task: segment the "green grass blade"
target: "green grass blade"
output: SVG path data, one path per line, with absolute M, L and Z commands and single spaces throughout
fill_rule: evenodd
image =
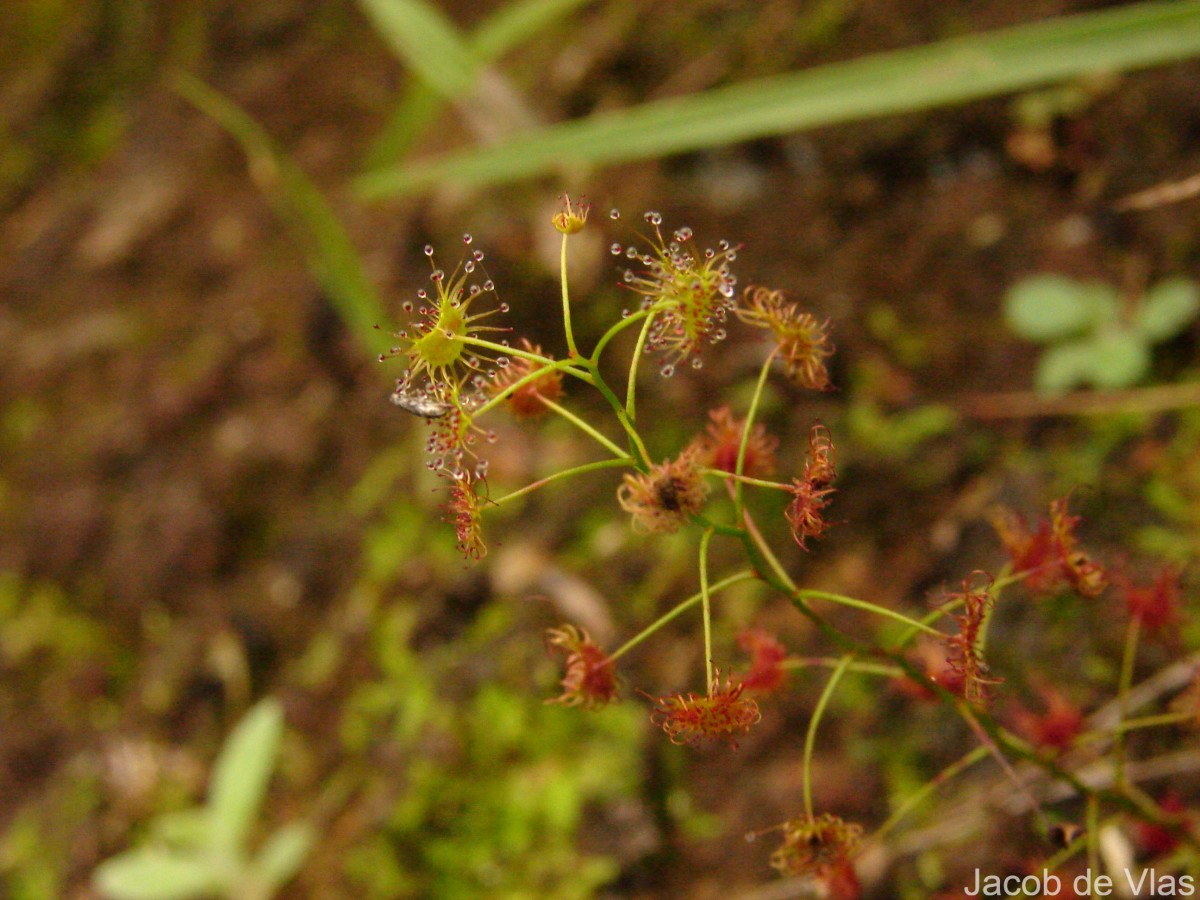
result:
M 177 73 L 173 86 L 186 99 L 228 131 L 241 145 L 256 180 L 272 202 L 279 217 L 305 248 L 309 268 L 339 313 L 363 346 L 375 352 L 385 349 L 388 341 L 386 333 L 373 328 L 377 323 L 386 327 L 388 319 L 383 305 L 374 287 L 363 271 L 360 257 L 340 221 L 320 191 L 304 172 L 276 147 L 263 129 L 243 110 L 196 78 L 185 73 Z
M 368 170 L 391 165 L 405 157 L 445 107 L 445 99 L 423 82 L 413 78 L 405 85 L 401 99 L 372 143 L 364 159 L 364 165 Z
M 466 39 L 468 48 L 480 65 L 488 65 L 590 0 L 520 0 L 504 7 L 480 23 L 475 32 Z M 445 95 L 428 82 L 422 80 L 419 70 L 416 79 L 410 81 L 400 102 L 375 140 L 365 159 L 366 168 L 373 169 L 392 164 L 406 155 L 444 107 Z
M 396 55 L 428 86 L 450 100 L 461 95 L 473 87 L 480 65 L 475 55 L 463 40 L 453 23 L 434 7 L 419 0 L 360 0 L 360 4 L 378 31 Z
M 876 55 L 664 101 L 522 133 L 502 143 L 416 164 L 366 173 L 356 183 L 363 197 L 374 198 L 417 192 L 444 181 L 461 185 L 491 184 L 539 174 L 560 165 L 605 164 L 666 155 L 853 120 L 925 109 L 1038 86 L 1098 71 L 1118 71 L 1165 63 L 1200 54 L 1200 0 L 1176 0 L 1138 4 L 1019 26 Z
M 538 33 L 591 0 L 519 0 L 505 6 L 481 22 L 470 39 L 470 44 L 477 57 L 485 61 L 493 61 L 510 50 L 526 42 Z

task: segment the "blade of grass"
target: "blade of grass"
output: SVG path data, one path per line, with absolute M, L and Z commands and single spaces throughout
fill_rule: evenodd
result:
M 480 67 L 476 56 L 462 39 L 455 25 L 437 8 L 420 0 L 359 0 L 361 6 L 371 20 L 376 30 L 398 57 L 428 86 L 450 100 L 472 89 Z
M 174 75 L 173 86 L 177 92 L 230 133 L 240 144 L 256 181 L 275 207 L 277 215 L 305 247 L 310 271 L 327 294 L 338 313 L 362 344 L 372 352 L 383 351 L 387 345 L 386 331 L 375 329 L 376 323 L 388 330 L 388 316 L 374 287 L 363 271 L 360 257 L 340 221 L 321 192 L 302 170 L 274 145 L 267 133 L 242 109 L 195 77 L 180 71 Z
M 591 0 L 519 0 L 504 7 L 484 20 L 466 40 L 468 50 L 482 66 L 490 63 Z M 391 164 L 405 156 L 444 107 L 445 96 L 433 85 L 420 79 L 420 72 L 416 72 L 418 77 L 407 85 L 402 99 L 373 143 L 365 159 L 365 168 L 372 169 Z
M 925 109 L 1033 87 L 1099 71 L 1118 71 L 1160 64 L 1200 54 L 1200 0 L 1175 0 L 1137 4 L 1014 27 L 881 54 L 667 100 L 519 134 L 502 143 L 415 164 L 366 173 L 356 181 L 362 197 L 375 198 L 416 192 L 448 180 L 460 186 L 494 184 L 542 173 L 559 165 L 605 164 L 666 155 L 853 120 Z
M 491 62 L 592 0 L 519 0 L 503 7 L 481 22 L 471 37 L 470 45 L 479 58 Z

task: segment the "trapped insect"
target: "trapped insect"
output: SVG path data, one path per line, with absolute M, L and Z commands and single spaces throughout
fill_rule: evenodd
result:
M 425 393 L 408 393 L 400 388 L 391 394 L 391 401 L 402 409 L 411 414 L 431 419 L 443 417 L 450 411 L 451 406 L 441 402 Z

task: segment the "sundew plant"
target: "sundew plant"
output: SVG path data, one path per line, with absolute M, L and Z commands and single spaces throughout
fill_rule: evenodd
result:
M 695 590 L 611 649 L 600 647 L 578 623 L 564 622 L 544 636 L 563 667 L 558 703 L 587 712 L 634 692 L 621 673 L 622 658 L 682 615 L 694 616 L 705 653 L 691 689 L 649 698 L 648 718 L 675 744 L 737 743 L 763 720 L 759 701 L 806 665 L 829 670 L 806 730 L 795 738 L 802 787 L 794 815 L 780 824 L 755 823 L 754 837 L 775 837 L 769 865 L 829 898 L 860 897 L 861 863 L 870 848 L 886 848 L 944 786 L 987 760 L 997 766 L 1043 851 L 1029 869 L 1050 872 L 1084 864 L 1099 873 L 1115 834 L 1158 834 L 1159 843 L 1137 845 L 1160 878 L 1186 877 L 1200 859 L 1188 812 L 1173 800 L 1153 797 L 1136 782 L 1129 739 L 1135 732 L 1187 728 L 1200 714 L 1200 682 L 1156 693 L 1134 691 L 1133 670 L 1143 639 L 1167 635 L 1180 619 L 1182 588 L 1178 570 L 1144 571 L 1105 563 L 1084 547 L 1067 497 L 1050 501 L 1046 517 L 1031 522 L 1011 510 L 995 509 L 991 518 L 1008 561 L 1000 571 L 964 571 L 954 587 L 928 606 L 899 611 L 870 600 L 806 588 L 769 535 L 786 536 L 812 554 L 836 518 L 837 434 L 812 421 L 798 470 L 780 472 L 779 442 L 758 419 L 768 380 L 778 378 L 814 393 L 831 389 L 832 326 L 774 287 L 739 283 L 737 244 L 707 241 L 649 211 L 635 226 L 635 239 L 611 243 L 618 279 L 631 300 L 592 347 L 579 346 L 573 329 L 569 269 L 571 237 L 589 225 L 589 206 L 566 197 L 551 224 L 561 235 L 561 322 L 566 355 L 558 359 L 508 329 L 482 254 L 466 236 L 466 257 L 448 272 L 431 259 L 430 286 L 404 307 L 411 319 L 381 361 L 402 365 L 391 400 L 428 427 L 426 465 L 444 481 L 447 517 L 464 558 L 477 562 L 487 555 L 488 514 L 552 483 L 614 469 L 622 471 L 611 509 L 648 540 L 682 530 L 694 536 Z M 940 703 L 961 721 L 970 740 L 954 763 L 894 801 L 884 821 L 860 822 L 814 804 L 813 755 L 831 699 L 853 677 L 878 686 L 878 694 L 915 705 Z M 995 702 L 1009 675 L 990 664 L 989 629 L 998 606 L 1058 602 L 1065 598 L 1094 606 L 1110 602 L 1126 627 L 1114 697 L 1104 711 L 1079 708 L 1057 687 L 1043 689 L 1045 712 L 1000 716 Z M 650 453 L 652 417 L 639 417 L 638 388 L 654 381 L 641 375 L 679 378 L 702 366 L 734 328 L 761 337 L 761 365 L 744 409 L 716 403 L 691 439 L 662 460 Z M 558 415 L 595 443 L 598 459 L 558 471 L 502 496 L 489 490 L 487 453 L 495 438 L 486 421 L 498 413 L 525 419 Z M 742 633 L 737 642 L 752 658 L 749 666 L 714 655 L 713 608 L 729 587 L 755 580 L 813 624 L 830 655 L 799 657 L 761 628 Z M 597 391 L 607 417 L 591 420 L 573 410 L 572 395 Z M 741 565 L 718 569 L 716 542 L 732 544 Z M 1106 777 L 1084 777 L 1083 765 L 1104 765 Z M 610 357 L 633 343 L 619 368 Z M 619 371 L 619 384 L 600 372 Z

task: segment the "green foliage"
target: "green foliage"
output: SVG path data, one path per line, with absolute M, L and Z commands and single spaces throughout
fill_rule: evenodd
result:
M 278 149 L 264 130 L 238 106 L 194 77 L 178 72 L 173 85 L 180 94 L 229 132 L 240 144 L 261 188 L 275 206 L 280 220 L 288 226 L 306 252 L 306 259 L 313 276 L 328 294 L 336 310 L 361 343 L 371 350 L 384 350 L 386 342 L 374 327 L 388 321 L 385 308 L 375 288 L 365 273 L 363 263 L 339 218 L 320 190 L 294 161 Z
M 402 756 L 404 790 L 387 813 L 384 826 L 354 847 L 347 861 L 348 874 L 367 897 L 588 897 L 617 874 L 613 861 L 581 852 L 576 844 L 590 807 L 633 791 L 639 779 L 638 735 L 643 724 L 642 711 L 631 706 L 616 706 L 588 715 L 546 704 L 528 691 L 529 645 L 503 646 L 512 625 L 503 607 L 491 607 L 462 637 L 435 654 L 417 654 L 411 647 L 416 610 L 407 603 L 385 612 L 374 630 L 379 680 L 359 686 L 350 697 L 341 731 L 346 748 L 357 755 L 381 740 Z M 510 658 L 514 675 L 469 687 L 463 666 L 486 647 L 498 663 Z
M 865 118 L 926 109 L 1057 82 L 1099 71 L 1119 71 L 1163 63 L 1200 54 L 1200 1 L 1144 3 L 957 38 L 711 90 L 697 95 L 664 100 L 524 132 L 498 144 L 368 173 L 358 181 L 362 196 L 373 198 L 424 191 L 440 183 L 484 185 L 530 177 L 564 165 L 598 165 L 658 157 Z
M 277 701 L 268 698 L 253 708 L 232 732 L 214 765 L 207 806 L 161 815 L 150 824 L 151 842 L 106 861 L 94 872 L 95 889 L 115 900 L 179 900 L 214 896 L 252 900 L 267 900 L 297 873 L 315 837 L 309 825 L 297 822 L 280 828 L 267 840 L 256 857 L 249 856 L 246 846 L 250 828 L 260 809 L 274 765 L 283 731 L 283 712 Z
M 1150 369 L 1152 345 L 1175 337 L 1200 314 L 1200 290 L 1192 279 L 1173 278 L 1158 283 L 1148 291 L 1130 315 L 1123 315 L 1119 295 L 1109 284 L 1082 282 L 1059 275 L 1045 274 L 1023 279 L 1012 286 L 1005 297 L 1005 319 L 1021 338 L 1050 345 L 1042 355 L 1035 378 L 1036 387 L 1048 393 L 1064 391 L 1084 384 L 1102 388 L 1125 388 L 1142 380 Z
M 419 77 L 410 81 L 400 102 L 372 146 L 366 162 L 370 169 L 393 164 L 407 153 L 440 113 L 448 94 L 455 100 L 458 91 L 467 92 L 474 84 L 474 78 L 464 82 L 455 72 L 449 79 L 438 79 L 437 72 L 445 61 L 427 58 L 421 48 L 431 40 L 455 41 L 450 58 L 467 59 L 470 72 L 490 63 L 572 12 L 589 0 L 518 0 L 503 6 L 480 23 L 474 32 L 457 42 L 452 24 L 428 10 L 424 15 L 410 10 L 419 3 L 392 4 L 386 0 L 360 0 L 397 56 Z M 403 28 L 396 29 L 389 23 L 405 19 Z M 449 91 L 449 85 L 456 85 L 457 91 Z

